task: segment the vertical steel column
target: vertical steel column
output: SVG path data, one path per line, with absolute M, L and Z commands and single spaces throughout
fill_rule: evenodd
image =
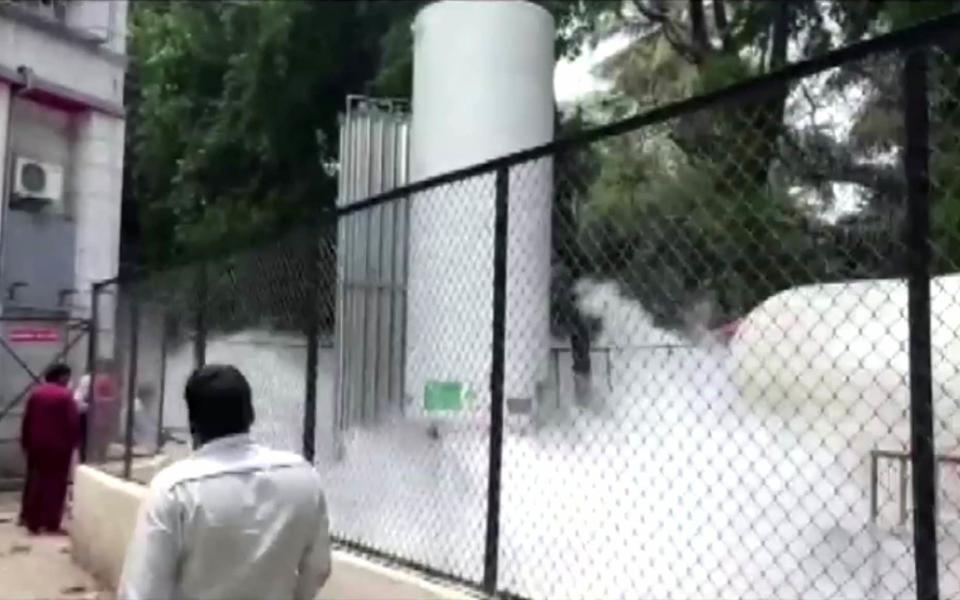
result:
M 930 294 L 929 272 L 931 259 L 929 189 L 929 129 L 926 50 L 913 50 L 907 55 L 903 71 L 905 142 L 904 165 L 908 188 L 907 223 L 910 402 L 911 454 L 913 477 L 915 566 L 918 600 L 935 600 L 939 598 L 938 561 L 936 530 L 936 460 L 934 446 L 932 391 Z
M 206 363 L 207 321 L 206 317 L 208 298 L 208 275 L 206 262 L 202 262 L 198 265 L 197 278 L 196 300 L 195 313 L 194 362 L 195 368 L 203 367 Z
M 878 513 L 878 498 L 879 472 L 879 458 L 876 450 L 872 450 L 870 454 L 870 509 L 869 511 L 871 524 L 876 524 Z
M 368 409 L 371 402 L 367 392 L 368 383 L 371 379 L 369 372 L 369 350 L 367 346 L 369 337 L 370 323 L 369 304 L 368 299 L 371 294 L 370 283 L 372 279 L 371 251 L 370 251 L 373 228 L 373 214 L 378 208 L 374 206 L 357 213 L 358 221 L 362 226 L 358 241 L 362 246 L 362 257 L 360 271 L 362 279 L 357 282 L 358 305 L 360 317 L 359 327 L 360 333 L 359 339 L 360 357 L 358 368 L 357 386 L 360 391 L 360 407 L 359 418 L 361 423 L 366 423 L 372 415 Z M 361 145 L 368 169 L 362 179 L 363 199 L 369 198 L 374 187 L 373 180 L 374 164 L 373 121 L 372 113 L 367 105 L 364 117 L 364 134 Z
M 164 309 L 161 319 L 161 346 L 160 350 L 161 356 L 159 384 L 159 399 L 157 419 L 157 453 L 159 453 L 165 441 L 163 424 L 165 407 L 166 375 L 167 365 L 167 356 L 169 349 L 167 336 L 168 326 L 168 316 Z
M 130 322 L 129 355 L 128 370 L 126 390 L 127 394 L 127 405 L 125 423 L 123 476 L 126 480 L 131 479 L 133 454 L 133 434 L 136 398 L 139 329 L 140 325 L 139 312 L 139 300 L 134 291 L 131 295 L 130 304 Z
M 505 341 L 506 331 L 508 223 L 509 167 L 501 167 L 496 171 L 493 270 L 493 284 L 492 347 L 490 393 L 490 429 L 487 510 L 483 586 L 485 591 L 493 597 L 497 589 L 502 453 L 504 414 Z
M 87 410 L 83 418 L 83 429 L 84 433 L 80 448 L 80 462 L 87 462 L 88 451 L 95 409 L 94 404 L 94 381 L 97 368 L 97 363 L 99 328 L 99 298 L 102 288 L 101 283 L 94 283 L 91 288 L 91 312 L 89 324 L 87 374 L 89 381 L 87 396 L 84 400 L 87 405 Z
M 303 422 L 302 452 L 305 459 L 312 463 L 315 457 L 317 397 L 317 384 L 319 352 L 320 316 L 319 312 L 320 294 L 321 240 L 320 235 L 309 235 L 308 240 L 308 287 L 306 297 L 306 322 L 305 333 L 306 337 L 305 400 Z M 320 229 L 315 230 L 318 234 Z
M 905 527 L 908 517 L 908 496 L 909 478 L 908 471 L 909 457 L 905 456 L 899 461 L 899 519 L 898 524 Z

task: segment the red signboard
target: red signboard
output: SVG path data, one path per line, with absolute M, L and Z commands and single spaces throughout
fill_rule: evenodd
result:
M 56 343 L 60 341 L 60 333 L 57 329 L 37 327 L 22 327 L 9 330 L 8 337 L 9 341 L 16 343 Z

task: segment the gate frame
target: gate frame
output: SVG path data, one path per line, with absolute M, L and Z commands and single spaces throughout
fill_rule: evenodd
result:
M 19 354 L 16 349 L 4 336 L 0 334 L 0 355 L 12 358 L 19 368 L 30 377 L 31 382 L 18 392 L 11 399 L 0 406 L 0 421 L 10 418 L 12 413 L 25 402 L 33 388 L 42 381 L 43 372 L 53 365 L 65 360 L 68 356 L 85 338 L 90 339 L 92 330 L 92 319 L 72 316 L 65 312 L 53 311 L 0 315 L 0 327 L 10 323 L 37 323 L 62 325 L 63 339 L 58 341 L 58 347 L 50 359 L 40 371 L 36 372 Z M 20 443 L 19 433 L 12 437 L 0 438 L 0 444 Z M 75 373 L 81 373 L 80 368 Z

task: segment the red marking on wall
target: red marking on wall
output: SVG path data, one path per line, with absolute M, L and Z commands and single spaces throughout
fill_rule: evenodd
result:
M 57 329 L 32 327 L 30 328 L 19 328 L 11 329 L 8 334 L 9 341 L 15 343 L 56 343 L 61 341 L 60 333 Z

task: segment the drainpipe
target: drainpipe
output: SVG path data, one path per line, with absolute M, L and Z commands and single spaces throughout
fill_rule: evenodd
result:
M 21 79 L 21 82 L 13 82 L 9 84 L 10 90 L 6 120 L 6 137 L 4 145 L 3 159 L 5 163 L 0 190 L 3 194 L 0 198 L 0 275 L 2 275 L 4 250 L 4 231 L 9 198 L 11 193 L 15 162 L 11 156 L 12 140 L 12 124 L 14 103 L 17 97 L 31 90 L 33 86 L 33 69 L 21 64 L 16 70 Z M 4 306 L 0 302 L 0 315 L 2 315 Z

